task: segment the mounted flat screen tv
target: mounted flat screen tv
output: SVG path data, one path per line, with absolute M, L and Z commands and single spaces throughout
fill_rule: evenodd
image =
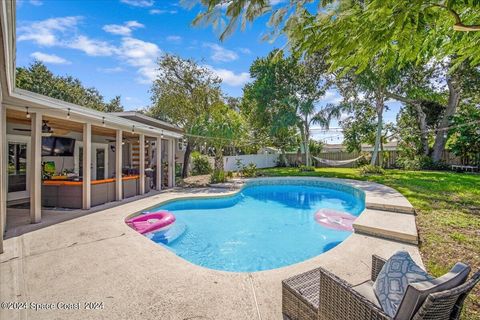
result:
M 66 156 L 64 157 L 74 156 L 75 139 L 62 137 L 42 137 L 42 156 Z

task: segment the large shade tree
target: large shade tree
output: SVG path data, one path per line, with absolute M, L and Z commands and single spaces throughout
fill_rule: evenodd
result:
M 300 60 L 292 56 L 285 58 L 281 50 L 274 50 L 266 57 L 255 60 L 250 69 L 251 77 L 254 79 L 252 83 L 247 85 L 244 90 L 244 110 L 251 115 L 251 120 L 260 128 L 266 128 L 273 139 L 274 145 L 284 151 L 289 144 L 287 141 L 292 137 L 291 131 L 298 130 L 306 156 L 306 164 L 310 166 L 311 162 L 309 152 L 311 126 L 315 124 L 326 126 L 332 113 L 326 112 L 327 108 L 318 108 L 317 103 L 324 95 L 330 84 L 326 70 L 328 69 L 323 56 L 319 54 Z
M 375 165 L 379 160 L 379 155 L 382 144 L 382 139 L 385 135 L 385 124 L 383 118 L 389 91 L 401 81 L 399 69 L 386 69 L 374 63 L 361 71 L 357 71 L 340 72 L 336 80 L 336 86 L 342 96 L 344 101 L 336 107 L 340 110 L 351 115 L 359 117 L 358 121 L 351 120 L 343 123 L 345 129 L 349 130 L 346 134 L 350 140 L 346 142 L 353 147 L 359 143 L 370 143 L 374 146 L 370 164 Z M 369 129 L 373 132 L 364 132 Z M 375 128 L 371 127 L 375 122 Z M 360 132 L 354 132 L 357 128 Z M 373 141 L 370 137 L 374 137 Z
M 71 103 L 105 112 L 118 112 L 123 110 L 119 96 L 114 97 L 110 102 L 106 102 L 104 98 L 96 88 L 90 87 L 85 87 L 80 80 L 71 76 L 61 76 L 55 75 L 41 62 L 35 61 L 27 67 L 18 67 L 16 71 L 16 87 Z
M 272 52 L 268 57 L 255 59 L 250 68 L 250 74 L 253 81 L 244 87 L 244 94 L 241 106 L 241 110 L 251 125 L 253 130 L 255 139 L 262 139 L 265 144 L 270 143 L 281 151 L 282 155 L 281 162 L 286 163 L 285 151 L 295 143 L 296 127 L 296 115 L 294 106 L 288 103 L 291 91 L 290 86 L 294 80 L 294 75 L 290 72 L 295 66 L 293 59 L 274 59 L 276 52 Z M 267 142 L 264 138 L 268 137 Z
M 184 156 L 184 165 L 182 173 L 182 177 L 186 177 L 188 173 L 188 168 L 191 152 L 198 142 L 197 136 L 200 136 L 202 123 L 212 107 L 218 104 L 222 99 L 220 87 L 221 80 L 207 68 L 200 65 L 192 59 L 183 59 L 178 56 L 167 54 L 158 59 L 158 65 L 159 71 L 151 89 L 151 99 L 153 104 L 149 110 L 149 114 L 153 116 L 170 122 L 183 128 L 187 137 L 187 141 L 186 150 Z
M 424 0 L 402 1 L 393 0 L 345 1 L 320 1 L 316 4 L 309 0 L 291 1 L 272 7 L 269 1 L 256 0 L 248 1 L 232 1 L 225 7 L 220 0 L 202 0 L 205 10 L 198 15 L 194 23 L 211 23 L 216 26 L 224 26 L 220 35 L 223 40 L 240 24 L 244 26 L 262 15 L 270 15 L 271 36 L 282 33 L 288 36 L 288 41 L 294 52 L 311 54 L 329 49 L 331 70 L 336 70 L 361 72 L 373 63 L 378 67 L 389 70 L 410 65 L 422 65 L 448 61 L 449 74 L 445 73 L 445 81 L 448 88 L 448 97 L 444 103 L 445 109 L 440 125 L 448 127 L 451 116 L 456 112 L 461 98 L 462 90 L 460 85 L 462 72 L 457 70 L 465 68 L 475 68 L 480 62 L 478 47 L 480 40 L 480 1 L 472 0 L 428 1 Z M 440 160 L 446 141 L 444 134 L 437 133 L 433 147 L 432 158 L 436 161 Z M 389 98 L 407 98 L 402 96 L 389 95 Z
M 213 106 L 209 112 L 204 116 L 203 120 L 199 125 L 199 130 L 205 139 L 207 144 L 213 147 L 214 155 L 214 169 L 217 171 L 224 171 L 224 166 L 223 157 L 225 148 L 233 146 L 238 146 L 242 141 L 247 132 L 247 126 L 243 118 L 240 113 L 229 106 L 221 102 L 219 102 Z
M 345 39 L 334 38 L 328 42 L 337 42 L 332 48 L 342 54 L 342 58 L 347 57 L 344 53 L 352 50 L 354 43 L 362 47 L 357 49 L 363 53 L 362 57 L 352 57 L 343 63 L 348 65 L 355 59 L 354 66 L 360 63 L 367 65 L 378 53 L 396 50 L 401 51 L 402 60 L 408 61 L 419 58 L 427 51 L 441 57 L 455 55 L 458 61 L 470 60 L 474 65 L 479 63 L 476 44 L 480 36 L 480 0 L 357 0 L 307 0 L 283 1 L 272 6 L 271 1 L 265 0 L 236 1 L 212 0 L 190 0 L 183 3 L 190 5 L 200 4 L 203 8 L 192 23 L 196 25 L 212 25 L 219 33 L 220 39 L 224 40 L 239 27 L 243 29 L 250 23 L 262 16 L 269 16 L 270 35 L 286 34 L 294 46 L 301 45 L 303 50 L 311 49 L 325 44 L 324 39 L 320 42 L 315 41 L 319 37 L 343 34 Z M 464 31 L 474 31 L 469 33 Z

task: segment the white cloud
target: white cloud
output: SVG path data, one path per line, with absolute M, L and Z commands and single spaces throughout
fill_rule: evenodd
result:
M 71 62 L 67 60 L 56 55 L 51 54 L 47 54 L 40 52 L 35 52 L 30 55 L 30 56 L 35 59 L 41 61 L 45 63 L 58 64 L 70 64 Z
M 35 6 L 39 6 L 43 5 L 43 2 L 39 0 L 30 0 L 29 2 L 30 4 Z
M 328 89 L 330 90 L 327 90 L 321 102 L 325 104 L 336 104 L 340 103 L 343 99 L 341 95 L 339 94 L 337 90 L 333 89 Z
M 107 41 L 92 38 L 81 34 L 77 35 L 76 27 L 81 17 L 66 17 L 62 18 L 55 18 L 34 22 L 28 25 L 19 28 L 19 41 L 31 41 L 41 45 L 58 47 L 79 50 L 90 56 L 111 56 L 118 59 L 127 65 L 136 68 L 139 75 L 137 82 L 150 84 L 156 78 L 157 72 L 156 60 L 160 56 L 162 52 L 156 44 L 131 37 L 129 32 L 117 32 L 117 34 L 126 34 L 127 36 L 122 37 L 119 45 L 115 45 Z M 59 57 L 53 58 L 53 56 L 48 57 L 37 54 L 36 55 L 44 60 L 49 59 L 48 63 L 69 63 Z M 144 26 L 136 21 L 128 21 L 122 26 L 132 29 Z M 99 69 L 98 71 L 110 73 L 123 71 L 120 67 L 112 68 Z
M 120 2 L 133 6 L 140 7 L 150 7 L 154 5 L 154 1 L 152 0 L 120 0 Z
M 151 15 L 171 14 L 175 14 L 179 12 L 177 10 L 173 10 L 157 9 L 153 9 L 149 10 L 149 12 Z
M 104 68 L 97 68 L 97 71 L 104 73 L 116 73 L 124 71 L 125 70 L 121 67 L 117 66 L 118 67 Z
M 116 47 L 104 41 L 93 39 L 91 39 L 86 36 L 80 35 L 67 44 L 67 47 L 80 50 L 84 52 L 90 56 L 109 56 L 113 55 L 117 51 Z
M 145 26 L 144 25 L 136 21 L 128 21 L 123 24 L 124 25 L 120 25 L 114 24 L 104 25 L 102 29 L 106 32 L 113 34 L 125 36 L 130 36 L 133 30 L 138 28 L 142 28 Z
M 70 17 L 52 18 L 34 22 L 28 25 L 19 26 L 18 31 L 19 35 L 17 41 L 31 41 L 35 42 L 39 45 L 46 46 L 60 45 L 60 41 L 57 33 L 64 33 L 74 31 L 78 23 L 82 17 L 76 16 L 68 16 Z
M 238 59 L 238 55 L 233 51 L 227 49 L 217 44 L 213 43 L 204 43 L 204 46 L 210 48 L 212 51 L 212 60 L 219 62 L 226 62 L 233 61 L 237 59 Z
M 129 37 L 122 38 L 122 44 L 119 50 L 119 58 L 129 65 L 138 68 L 138 72 L 141 76 L 136 80 L 142 83 L 150 84 L 156 77 L 157 73 L 156 59 L 160 56 L 162 52 L 156 44 L 150 42 L 146 42 L 142 40 Z
M 220 78 L 222 79 L 223 83 L 224 83 L 230 86 L 242 86 L 249 81 L 250 81 L 250 76 L 248 72 L 241 72 L 237 74 L 234 72 L 230 70 L 221 68 L 215 68 L 211 66 L 207 65 L 205 67 L 209 69 Z
M 178 43 L 182 42 L 182 37 L 180 36 L 175 35 L 171 35 L 167 37 L 166 40 L 170 42 Z
M 252 54 L 252 51 L 250 49 L 246 48 L 239 48 L 239 51 L 243 53 L 248 55 Z

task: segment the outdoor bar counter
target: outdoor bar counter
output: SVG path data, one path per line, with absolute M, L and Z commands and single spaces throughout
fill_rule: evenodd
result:
M 47 207 L 52 207 L 78 209 L 82 207 L 82 181 L 54 180 L 44 180 L 42 183 L 42 206 Z M 116 178 L 111 179 L 95 180 L 91 180 L 91 206 L 97 206 L 108 202 L 115 201 L 115 184 Z M 139 175 L 127 176 L 122 177 L 122 184 L 123 198 L 127 198 L 139 194 Z M 145 193 L 150 190 L 149 185 L 150 185 L 148 177 L 145 178 Z

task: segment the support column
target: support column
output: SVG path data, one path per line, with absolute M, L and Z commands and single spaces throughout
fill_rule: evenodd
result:
M 142 195 L 145 193 L 145 138 L 144 134 L 139 134 L 139 176 L 140 174 L 139 182 L 140 186 L 139 187 L 139 194 Z
M 175 139 L 170 139 L 172 140 L 168 140 L 168 187 L 171 188 L 175 187 Z
M 2 94 L 0 91 L 0 174 L 0 238 L 0 253 L 3 253 L 3 238 L 6 227 L 6 208 L 8 191 L 7 186 L 7 153 L 8 155 L 6 132 L 6 108 L 1 104 L 2 98 Z
M 41 156 L 42 140 L 42 114 L 37 112 L 31 114 L 31 145 L 29 182 L 30 186 L 29 190 L 30 194 L 30 217 L 31 223 L 39 223 L 41 220 L 41 198 L 42 176 Z
M 118 202 L 119 201 L 123 199 L 122 178 L 123 148 L 122 150 L 123 144 L 122 145 L 123 135 L 122 130 L 116 130 L 116 141 L 115 150 L 116 156 L 115 171 L 116 175 L 115 186 L 115 198 Z
M 91 205 L 91 153 L 92 148 L 91 145 L 91 123 L 84 123 L 83 128 L 83 173 L 82 196 L 82 209 L 86 210 L 90 209 Z
M 163 172 L 161 159 L 162 153 L 162 141 L 161 137 L 157 137 L 156 140 L 156 169 L 157 167 L 156 174 L 156 182 L 157 180 L 156 186 L 156 190 L 160 191 L 162 188 L 162 170 Z

